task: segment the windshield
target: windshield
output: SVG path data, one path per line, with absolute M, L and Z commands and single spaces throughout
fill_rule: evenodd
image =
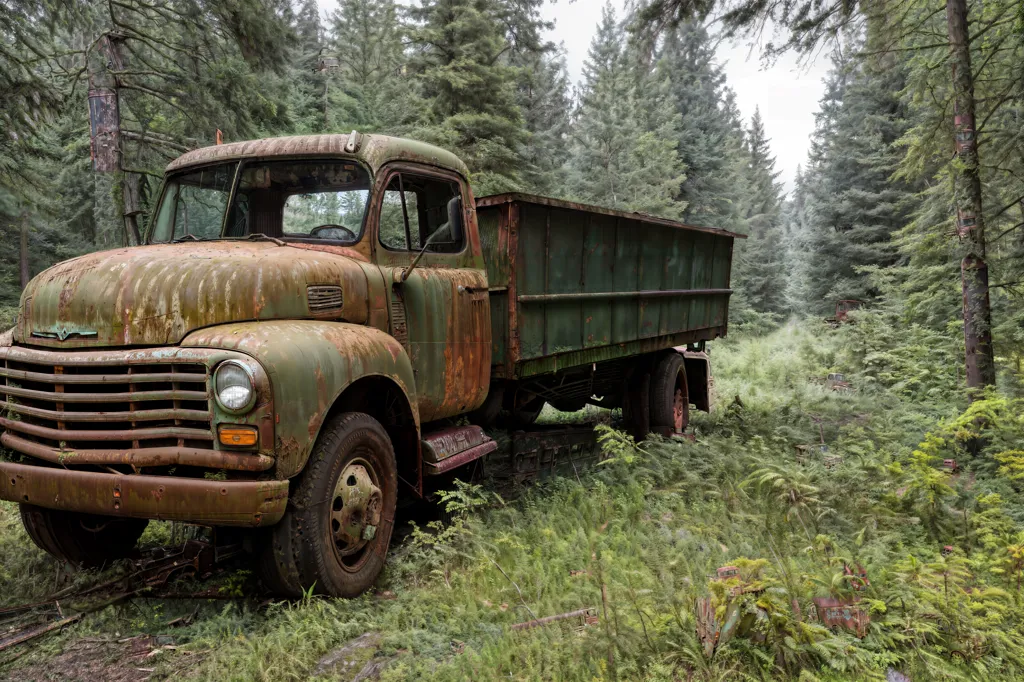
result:
M 243 238 L 256 234 L 287 240 L 308 241 L 326 241 L 353 244 L 361 239 L 370 186 L 369 175 L 362 167 L 352 162 L 329 160 L 309 161 L 237 162 L 206 167 L 170 176 L 166 182 L 149 241 L 155 243 L 190 239 Z M 228 207 L 233 187 L 235 196 Z

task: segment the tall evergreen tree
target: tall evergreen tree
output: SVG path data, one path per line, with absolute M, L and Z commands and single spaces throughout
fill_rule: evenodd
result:
M 523 154 L 526 165 L 524 173 L 525 185 L 533 192 L 549 195 L 559 195 L 564 193 L 567 174 L 567 160 L 571 127 L 571 101 L 568 76 L 563 55 L 541 52 L 530 54 L 522 59 L 518 87 L 518 98 L 529 137 L 523 149 Z
M 686 205 L 676 198 L 685 176 L 676 146 L 678 117 L 667 94 L 669 82 L 660 68 L 651 73 L 638 72 L 637 61 L 626 51 L 624 30 L 616 20 L 613 9 L 606 5 L 584 69 L 585 81 L 573 139 L 570 185 L 574 194 L 583 200 L 612 207 L 644 211 L 670 217 L 680 217 Z
M 772 155 L 759 110 L 755 110 L 747 136 L 748 164 L 747 168 L 748 192 L 745 217 L 750 239 L 739 247 L 738 267 L 735 278 L 740 295 L 738 299 L 757 312 L 781 314 L 786 311 L 786 266 L 781 221 L 782 187 L 778 180 L 779 172 L 775 170 L 775 160 Z
M 416 50 L 411 64 L 421 79 L 424 96 L 430 101 L 430 125 L 421 130 L 422 136 L 457 152 L 470 168 L 476 192 L 480 195 L 521 188 L 526 164 L 521 151 L 527 137 L 521 112 L 516 102 L 516 70 L 502 57 L 511 48 L 500 21 L 506 9 L 498 0 L 421 0 L 421 4 L 410 11 L 418 24 L 412 35 Z
M 331 54 L 339 59 L 339 73 L 330 77 L 331 109 L 328 124 L 331 129 L 345 131 L 355 128 L 369 132 L 405 134 L 424 123 L 428 105 L 420 96 L 419 82 L 408 73 L 408 59 L 402 43 L 409 29 L 401 22 L 395 0 L 341 0 L 331 16 L 330 30 Z
M 807 203 L 801 209 L 809 219 L 805 236 L 808 275 L 805 305 L 808 310 L 823 312 L 832 308 L 836 299 L 870 300 L 882 293 L 875 289 L 867 271 L 871 268 L 887 268 L 896 264 L 900 256 L 891 236 L 907 224 L 916 205 L 915 189 L 904 180 L 894 176 L 904 153 L 897 143 L 909 129 L 908 115 L 899 95 L 905 84 L 904 71 L 891 55 L 844 57 L 836 55 L 820 111 L 811 160 L 813 175 L 807 186 Z
M 296 44 L 289 61 L 289 79 L 293 88 L 289 98 L 297 132 L 305 133 L 325 132 L 330 105 L 330 72 L 320 66 L 325 55 L 325 37 L 316 0 L 302 0 L 291 23 L 296 37 Z
M 684 22 L 666 35 L 661 52 L 661 61 L 670 81 L 671 97 L 681 117 L 678 136 L 679 154 L 687 169 L 687 177 L 680 190 L 680 199 L 688 204 L 684 217 L 688 223 L 740 229 L 742 184 L 737 182 L 737 159 L 742 153 L 742 134 L 734 128 L 725 105 L 726 90 L 724 70 L 716 61 L 714 44 L 704 26 L 696 22 Z

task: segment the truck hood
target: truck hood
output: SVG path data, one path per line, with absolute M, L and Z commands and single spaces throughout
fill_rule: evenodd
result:
M 35 276 L 22 294 L 19 322 L 13 338 L 18 343 L 61 348 L 174 345 L 192 330 L 228 322 L 277 319 L 340 319 L 363 324 L 368 317 L 367 268 L 373 268 L 356 250 L 338 247 L 248 242 L 219 241 L 146 246 L 95 253 L 61 263 Z M 311 311 L 307 288 L 313 286 L 341 287 L 341 302 L 337 302 L 337 289 L 328 289 L 328 297 L 319 296 Z

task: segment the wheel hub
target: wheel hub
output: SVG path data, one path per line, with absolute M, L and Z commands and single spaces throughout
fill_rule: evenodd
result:
M 381 490 L 374 482 L 371 465 L 361 460 L 355 460 L 347 465 L 339 478 L 332 501 L 331 516 L 331 526 L 336 546 L 343 555 L 359 551 L 369 541 L 375 536 L 380 520 L 383 498 Z

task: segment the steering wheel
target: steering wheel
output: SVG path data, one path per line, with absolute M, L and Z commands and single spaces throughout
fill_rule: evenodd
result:
M 345 241 L 356 241 L 357 235 L 348 228 L 341 225 L 333 224 L 324 224 L 314 228 L 309 232 L 310 236 L 321 239 L 325 239 Z

